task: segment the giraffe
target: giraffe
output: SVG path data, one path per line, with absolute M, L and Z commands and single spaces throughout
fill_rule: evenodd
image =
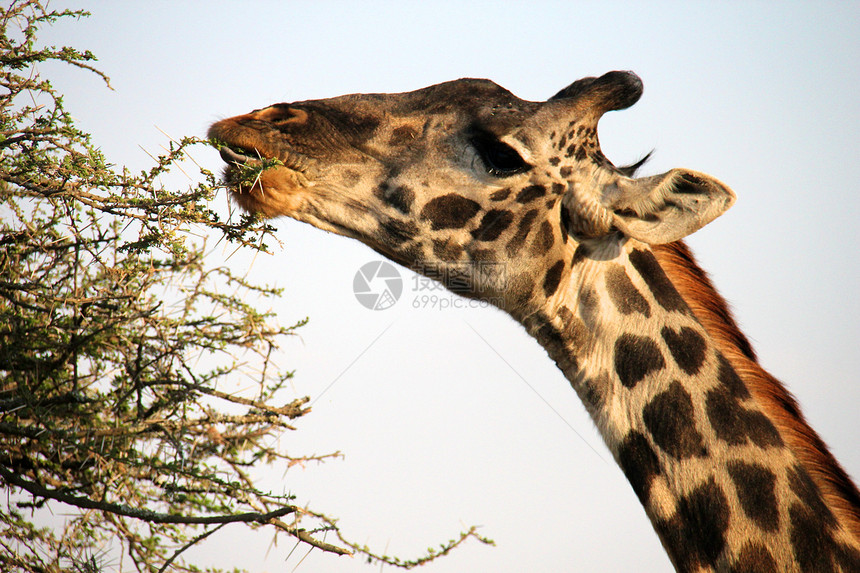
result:
M 643 83 L 634 73 L 617 71 L 576 81 L 544 102 L 525 101 L 489 80 L 462 79 L 400 94 L 356 94 L 320 100 L 277 104 L 213 124 L 208 135 L 219 143 L 232 200 L 244 210 L 267 217 L 285 216 L 358 240 L 397 263 L 432 277 L 457 275 L 460 295 L 490 301 L 518 321 L 545 348 L 577 393 L 644 508 L 677 571 L 776 572 L 860 572 L 860 492 L 806 421 L 790 393 L 760 366 L 750 343 L 736 324 L 729 309 L 681 239 L 725 213 L 736 197 L 724 183 L 702 173 L 680 168 L 646 178 L 635 175 L 642 162 L 617 168 L 600 150 L 596 125 L 605 112 L 628 108 L 641 98 Z

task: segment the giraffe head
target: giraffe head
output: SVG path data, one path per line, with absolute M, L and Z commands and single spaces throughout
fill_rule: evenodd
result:
M 529 300 L 552 297 L 577 247 L 584 244 L 591 253 L 608 252 L 630 238 L 654 245 L 677 240 L 710 222 L 731 206 L 735 195 L 723 184 L 704 174 L 678 169 L 657 176 L 634 178 L 635 167 L 617 168 L 601 153 L 596 132 L 598 121 L 606 111 L 628 108 L 642 96 L 642 82 L 629 72 L 610 72 L 598 78 L 579 79 L 545 102 L 524 101 L 489 80 L 463 79 L 401 94 L 361 94 L 272 106 L 215 123 L 208 134 L 220 142 L 235 202 L 243 209 L 270 217 L 285 215 L 323 229 L 358 239 L 389 258 L 431 276 L 441 276 L 442 267 L 458 267 L 464 295 L 491 299 L 514 314 L 524 310 Z

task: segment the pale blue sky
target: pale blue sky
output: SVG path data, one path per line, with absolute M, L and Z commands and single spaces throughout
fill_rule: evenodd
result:
M 94 14 L 89 20 L 55 26 L 45 40 L 93 50 L 114 85 L 113 93 L 84 72 L 41 67 L 67 95 L 66 105 L 114 163 L 142 170 L 166 142 L 165 136 L 203 135 L 212 121 L 273 103 L 361 92 L 404 91 L 463 76 L 489 77 L 525 99 L 544 99 L 579 77 L 630 68 L 643 77 L 646 94 L 633 109 L 608 115 L 600 125 L 604 152 L 617 163 L 629 162 L 656 148 L 645 174 L 681 166 L 710 173 L 730 185 L 739 197 L 731 211 L 689 240 L 754 343 L 763 364 L 797 395 L 808 417 L 852 475 L 860 476 L 860 383 L 860 258 L 857 253 L 860 182 L 854 172 L 860 158 L 860 3 L 670 2 L 312 2 L 80 2 Z M 375 313 L 358 305 L 351 290 L 356 269 L 379 256 L 359 244 L 286 220 L 277 223 L 284 250 L 252 262 L 238 255 L 228 262 L 255 281 L 276 283 L 286 290 L 276 309 L 285 324 L 310 315 L 311 323 L 283 352 L 283 364 L 296 369 L 295 393 L 320 397 L 296 434 L 283 436 L 282 445 L 300 453 L 343 451 L 346 460 L 266 476 L 273 489 L 292 489 L 303 503 L 339 516 L 345 533 L 378 549 L 408 557 L 474 523 L 499 544 L 494 549 L 472 543 L 430 567 L 429 571 L 669 571 L 669 564 L 636 499 L 569 386 L 544 353 L 514 322 L 496 310 L 416 310 L 408 272 L 403 299 L 390 310 Z M 257 571 L 291 571 L 306 551 L 300 550 L 283 563 L 292 545 L 285 537 L 267 553 L 270 536 L 232 538 L 232 531 L 207 546 L 205 554 L 221 566 L 238 565 Z M 297 571 L 377 571 L 357 560 L 314 552 Z M 197 160 L 214 170 L 221 168 L 216 152 L 199 152 Z

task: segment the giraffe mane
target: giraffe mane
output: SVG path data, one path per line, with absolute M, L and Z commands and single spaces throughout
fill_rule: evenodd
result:
M 819 436 L 807 423 L 793 395 L 774 377 L 762 368 L 747 337 L 742 333 L 734 319 L 727 303 L 715 289 L 706 272 L 699 267 L 688 247 L 681 241 L 651 247 L 655 256 L 667 275 L 710 335 L 719 349 L 732 365 L 808 471 L 837 518 L 855 538 L 860 538 L 860 492 Z

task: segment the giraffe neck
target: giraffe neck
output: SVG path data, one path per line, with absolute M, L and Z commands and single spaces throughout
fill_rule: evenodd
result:
M 645 509 L 678 571 L 860 571 L 860 495 L 801 415 L 778 381 L 764 391 L 751 373 L 764 375 L 745 337 L 737 330 L 725 305 L 682 244 L 654 249 L 628 242 L 616 257 L 576 256 L 565 288 L 540 311 L 521 318 L 521 322 L 546 349 L 576 390 Z

